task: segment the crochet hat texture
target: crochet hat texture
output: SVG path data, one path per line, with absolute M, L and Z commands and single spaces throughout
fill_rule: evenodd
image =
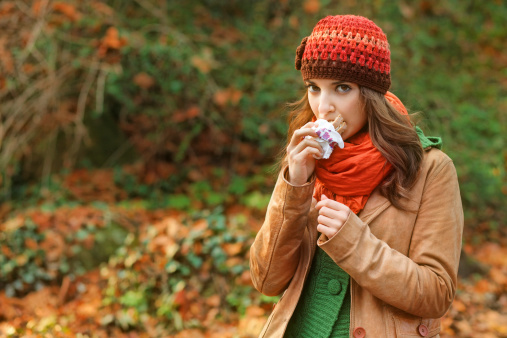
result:
M 350 15 L 339 15 L 335 16 L 329 16 L 320 20 L 314 28 L 310 36 L 303 39 L 301 45 L 297 48 L 295 65 L 297 70 L 301 70 L 304 80 L 311 79 L 336 79 L 353 82 L 385 94 L 391 85 L 390 72 L 390 51 L 386 36 L 380 28 L 373 22 L 365 17 Z

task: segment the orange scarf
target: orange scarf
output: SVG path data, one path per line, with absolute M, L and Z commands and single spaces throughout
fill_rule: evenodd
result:
M 392 170 L 392 166 L 375 147 L 372 142 L 368 132 L 361 132 L 350 138 L 343 149 L 335 148 L 329 159 L 326 160 L 322 159 L 317 162 L 315 170 L 317 178 L 314 193 L 314 197 L 319 201 L 322 194 L 348 206 L 355 214 L 359 213 L 364 207 L 373 190 L 381 183 Z M 408 115 L 403 103 L 393 94 L 388 91 L 385 96 L 388 101 L 403 115 Z

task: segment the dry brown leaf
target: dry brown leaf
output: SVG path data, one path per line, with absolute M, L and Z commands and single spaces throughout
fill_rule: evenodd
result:
M 206 299 L 206 304 L 211 307 L 219 307 L 220 305 L 221 299 L 219 295 L 212 295 Z
M 119 50 L 119 49 L 127 44 L 126 39 L 119 36 L 118 28 L 114 27 L 109 27 L 107 30 L 105 35 L 101 41 L 98 50 L 99 56 L 104 57 L 109 49 L 115 50 Z
M 205 338 L 206 336 L 200 331 L 196 329 L 188 329 L 179 332 L 173 337 L 176 338 Z
M 441 330 L 442 328 L 441 334 L 445 334 L 449 335 L 454 336 L 455 334 L 454 330 L 451 328 L 451 324 L 452 326 L 454 322 L 454 319 L 451 317 L 447 315 L 441 319 Z
M 200 115 L 200 108 L 195 105 L 190 107 L 184 111 L 176 111 L 172 116 L 172 121 L 176 123 L 181 123 L 181 122 L 193 119 Z
M 455 299 L 452 304 L 452 306 L 456 311 L 461 312 L 465 312 L 467 308 L 464 303 L 460 300 L 459 299 Z
M 410 5 L 404 2 L 400 2 L 399 5 L 399 7 L 400 11 L 404 18 L 408 19 L 412 19 L 414 16 L 415 12 L 414 8 Z
M 115 14 L 114 9 L 102 2 L 97 1 L 93 1 L 91 4 L 91 6 L 94 10 L 95 12 L 100 13 L 106 16 L 112 16 Z
M 460 320 L 462 321 L 456 321 L 454 324 L 458 330 L 459 336 L 461 337 L 465 337 L 470 335 L 473 331 L 473 329 L 471 325 L 468 321 L 464 320 Z
M 14 63 L 14 58 L 11 51 L 7 46 L 7 37 L 1 37 L 0 40 L 0 61 L 2 66 L 5 73 L 9 74 L 13 73 L 15 68 Z
M 230 88 L 219 90 L 214 94 L 213 99 L 216 104 L 222 107 L 226 106 L 229 103 L 236 105 L 239 101 L 241 98 L 243 94 L 240 90 L 230 87 Z
M 507 277 L 503 270 L 502 269 L 497 267 L 493 267 L 489 272 L 489 274 L 492 280 L 493 281 L 497 284 L 502 286 L 507 285 Z
M 191 58 L 191 64 L 204 74 L 208 73 L 217 66 L 217 62 L 214 59 L 213 55 L 213 51 L 209 48 L 204 48 L 201 55 L 196 55 Z
M 3 255 L 9 258 L 13 255 L 12 251 L 6 246 L 2 246 L 0 249 Z
M 16 5 L 13 1 L 2 1 L 2 3 L 0 5 L 0 17 L 7 15 L 13 12 L 14 12 Z
M 52 262 L 58 261 L 61 257 L 64 252 L 65 248 L 65 241 L 61 234 L 57 233 L 53 231 L 49 230 L 46 235 L 45 239 L 40 243 L 40 248 L 46 253 L 46 257 L 47 261 Z
M 6 223 L 0 224 L 0 231 L 10 232 L 14 231 L 23 226 L 24 222 L 24 217 L 20 215 L 10 219 L 5 222 Z
M 489 291 L 490 289 L 490 285 L 489 281 L 485 279 L 482 279 L 478 281 L 474 287 L 474 291 L 481 294 Z
M 62 2 L 56 2 L 54 3 L 53 4 L 53 10 L 57 12 L 59 12 L 65 15 L 69 20 L 74 22 L 75 21 L 79 20 L 81 17 L 81 15 L 73 5 L 68 3 Z
M 304 11 L 310 14 L 313 14 L 317 13 L 320 9 L 320 1 L 318 0 L 306 0 L 303 5 Z
M 202 253 L 202 249 L 203 247 L 201 242 L 195 242 L 193 245 L 193 251 L 196 255 L 200 255 Z
M 32 2 L 32 6 L 31 8 L 32 12 L 35 16 L 39 16 L 41 14 L 42 6 L 44 1 L 42 0 L 36 0 Z
M 246 310 L 246 316 L 252 317 L 259 316 L 257 317 L 264 316 L 266 313 L 266 311 L 262 308 L 258 306 L 249 306 Z
M 133 81 L 136 85 L 144 89 L 148 89 L 152 87 L 155 83 L 155 81 L 153 77 L 144 72 L 142 72 L 135 75 Z
M 95 304 L 88 303 L 84 303 L 80 305 L 79 305 L 76 310 L 76 314 L 79 318 L 83 319 L 96 317 L 95 316 L 97 315 L 98 309 Z
M 222 245 L 222 249 L 225 251 L 228 256 L 234 256 L 240 253 L 241 253 L 243 247 L 243 243 L 239 243 L 226 243 Z
M 234 267 L 235 266 L 241 265 L 244 261 L 244 259 L 239 257 L 234 257 L 226 260 L 225 265 L 230 268 Z
M 203 231 L 207 229 L 208 228 L 208 224 L 207 220 L 203 219 L 200 219 L 198 220 L 192 224 L 190 228 L 194 231 Z
M 482 246 L 477 250 L 476 254 L 476 258 L 482 262 L 488 264 L 496 266 L 507 266 L 507 248 L 502 247 L 496 243 L 487 243 Z
M 264 316 L 266 311 L 260 307 L 256 306 L 249 306 L 246 310 L 245 317 L 240 320 L 238 327 L 238 332 L 240 336 L 245 337 L 256 337 L 260 334 L 265 323 L 268 318 Z

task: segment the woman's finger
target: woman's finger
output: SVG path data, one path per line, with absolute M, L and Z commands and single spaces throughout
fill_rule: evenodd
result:
M 304 159 L 310 157 L 310 156 L 318 159 L 322 157 L 322 151 L 316 148 L 311 147 L 307 147 L 300 152 L 294 155 L 293 156 L 293 160 L 296 161 L 304 161 Z
M 319 215 L 322 215 L 332 219 L 338 220 L 342 223 L 344 223 L 345 222 L 347 218 L 347 214 L 343 211 L 338 211 L 325 206 L 319 210 Z
M 329 238 L 332 238 L 337 232 L 337 230 L 333 229 L 322 224 L 318 224 L 317 229 L 317 231 L 325 235 Z
M 339 211 L 344 211 L 348 213 L 351 209 L 345 205 L 341 203 L 328 198 L 324 195 L 322 195 L 321 200 L 317 203 L 316 208 L 319 210 L 323 207 L 325 206 L 331 209 L 333 209 Z
M 315 137 L 319 137 L 318 136 L 314 130 L 310 128 L 306 128 L 304 127 L 299 129 L 294 132 L 289 146 L 293 146 L 294 147 L 300 142 L 307 136 Z
M 300 142 L 291 152 L 293 152 L 293 156 L 296 154 L 300 153 L 306 148 L 311 147 L 316 149 L 320 151 L 318 152 L 323 152 L 321 145 L 316 141 L 313 139 L 308 139 L 306 138 Z

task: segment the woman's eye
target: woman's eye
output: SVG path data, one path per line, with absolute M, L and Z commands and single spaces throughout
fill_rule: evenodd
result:
M 351 88 L 351 87 L 347 85 L 343 84 L 338 86 L 337 87 L 337 91 L 343 93 L 347 92 L 352 89 Z
M 307 85 L 308 88 L 310 92 L 315 92 L 319 91 L 319 88 L 317 86 L 313 85 L 309 85 L 311 84 Z

